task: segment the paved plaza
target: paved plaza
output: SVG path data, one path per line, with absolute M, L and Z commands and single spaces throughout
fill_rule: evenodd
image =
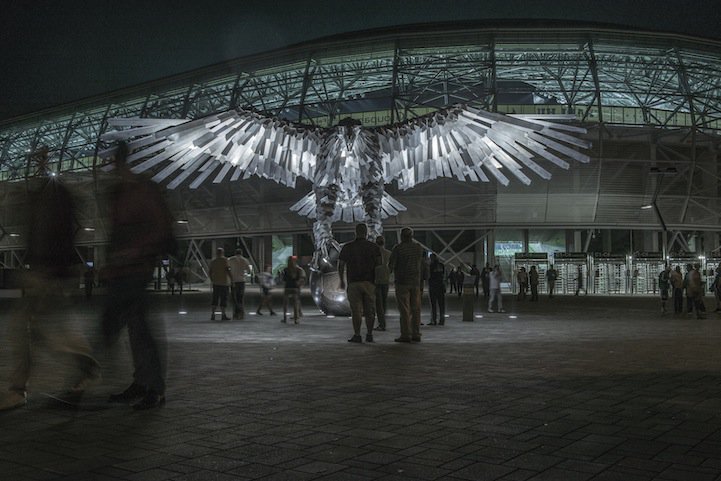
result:
M 132 377 L 127 340 L 110 352 L 101 351 L 97 333 L 102 296 L 87 302 L 80 297 L 71 317 L 92 339 L 104 368 L 102 381 L 88 390 L 79 411 L 54 408 L 41 393 L 62 390 L 62 362 L 40 351 L 27 407 L 0 414 L 0 480 L 146 481 L 307 480 L 557 480 L 636 481 L 656 479 L 700 481 L 721 479 L 721 317 L 710 311 L 706 320 L 660 314 L 659 300 L 649 297 L 564 297 L 518 302 L 505 295 L 506 314 L 480 312 L 474 322 L 460 322 L 461 300 L 452 296 L 446 326 L 423 326 L 422 343 L 398 344 L 398 312 L 392 305 L 388 331 L 375 333 L 375 343 L 351 344 L 346 341 L 352 333 L 350 319 L 325 317 L 306 298 L 301 324 L 281 324 L 278 317 L 248 315 L 243 321 L 209 322 L 209 293 L 192 292 L 182 295 L 152 294 L 152 316 L 166 322 L 168 342 L 168 402 L 160 409 L 137 413 L 127 406 L 104 403 L 109 394 L 125 387 Z M 9 373 L 8 339 L 0 338 L 0 375 L 4 381 Z M 13 301 L 0 298 L 0 327 L 3 332 Z M 255 307 L 256 297 L 252 292 L 248 302 Z

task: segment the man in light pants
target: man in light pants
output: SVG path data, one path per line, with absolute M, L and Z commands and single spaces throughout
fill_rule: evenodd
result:
M 488 312 L 492 313 L 494 312 L 493 307 L 494 299 L 497 303 L 497 310 L 502 313 L 506 311 L 502 308 L 502 296 L 501 291 L 502 273 L 499 265 L 496 265 L 493 270 L 490 274 L 490 294 L 488 308 Z
M 376 268 L 381 262 L 381 254 L 380 247 L 375 243 L 367 240 L 368 230 L 366 224 L 357 224 L 356 229 L 356 238 L 352 241 L 344 244 L 339 254 L 338 271 L 340 279 L 340 289 L 346 289 L 346 283 L 344 276 L 347 265 L 347 295 L 351 309 L 354 334 L 348 341 L 354 343 L 361 343 L 362 339 L 360 334 L 362 318 L 365 317 L 367 330 L 366 342 L 373 342 L 373 327 L 375 320 L 375 274 Z
M 420 323 L 421 297 L 423 279 L 422 274 L 423 255 L 424 251 L 422 246 L 413 239 L 413 229 L 406 227 L 401 230 L 401 242 L 393 248 L 389 262 L 389 269 L 395 276 L 395 282 L 396 300 L 400 315 L 401 336 L 393 340 L 402 343 L 421 342 Z

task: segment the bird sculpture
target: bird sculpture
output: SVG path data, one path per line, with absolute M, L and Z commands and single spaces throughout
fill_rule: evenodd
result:
M 243 109 L 230 110 L 195 119 L 116 118 L 107 121 L 113 129 L 103 136 L 105 142 L 126 141 L 130 152 L 127 160 L 135 173 L 154 171 L 152 179 L 172 189 L 187 183 L 192 190 L 207 182 L 234 181 L 256 175 L 293 188 L 298 177 L 309 179 L 313 190 L 289 208 L 314 220 L 313 235 L 316 252 L 313 262 L 316 266 L 328 260 L 329 250 L 339 248 L 333 237 L 332 226 L 335 221 L 367 224 L 370 239 L 382 234 L 382 220 L 405 210 L 404 206 L 385 191 L 385 185 L 395 181 L 400 190 L 409 189 L 421 183 L 444 177 L 473 182 L 497 182 L 507 187 L 512 178 L 526 185 L 530 184 L 532 174 L 548 181 L 552 174 L 541 163 L 569 169 L 569 159 L 586 164 L 591 159 L 580 150 L 590 149 L 590 143 L 578 136 L 587 130 L 568 122 L 575 119 L 575 115 L 507 115 L 480 110 L 466 105 L 457 105 L 404 122 L 380 127 L 365 127 L 357 120 L 346 118 L 333 127 L 322 128 L 298 124 Z M 108 157 L 114 152 L 111 147 L 100 155 Z

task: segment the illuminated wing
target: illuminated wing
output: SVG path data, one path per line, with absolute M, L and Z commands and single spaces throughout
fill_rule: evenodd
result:
M 221 183 L 230 173 L 230 179 L 247 178 L 254 174 L 294 188 L 297 176 L 312 179 L 319 147 L 318 137 L 314 129 L 295 126 L 285 121 L 269 118 L 256 113 L 242 110 L 232 110 L 194 120 L 132 118 L 110 119 L 108 124 L 116 129 L 104 135 L 102 140 L 109 141 L 123 140 L 128 142 L 129 152 L 128 161 L 133 165 L 132 171 L 136 173 L 151 171 L 155 172 L 153 180 L 157 182 L 168 182 L 167 187 L 172 189 L 188 181 L 190 188 L 196 188 L 209 179 L 214 183 Z M 115 149 L 110 149 L 104 153 L 107 157 Z
M 383 165 L 384 178 L 387 183 L 397 178 L 399 189 L 409 189 L 420 183 L 442 177 L 452 177 L 462 180 L 489 182 L 489 175 L 505 186 L 509 184 L 509 174 L 528 186 L 531 182 L 529 171 L 544 179 L 550 179 L 552 174 L 538 162 L 544 160 L 564 169 L 569 169 L 568 158 L 587 164 L 589 156 L 573 148 L 590 149 L 590 143 L 573 135 L 586 133 L 585 129 L 570 125 L 551 122 L 550 120 L 574 120 L 574 115 L 506 115 L 487 112 L 466 106 L 457 106 L 396 125 L 377 129 Z

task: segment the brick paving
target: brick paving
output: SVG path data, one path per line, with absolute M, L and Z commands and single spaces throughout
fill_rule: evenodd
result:
M 444 327 L 424 326 L 421 344 L 394 344 L 399 322 L 392 306 L 388 332 L 375 333 L 376 343 L 358 345 L 345 342 L 352 332 L 349 318 L 327 318 L 306 301 L 300 325 L 281 324 L 278 317 L 248 316 L 245 321 L 208 322 L 208 293 L 152 296 L 152 316 L 166 322 L 168 342 L 168 401 L 165 407 L 144 413 L 104 402 L 109 394 L 125 387 L 131 376 L 127 341 L 111 352 L 97 352 L 104 366 L 103 381 L 86 392 L 81 411 L 52 408 L 40 393 L 62 390 L 62 362 L 40 351 L 27 407 L 0 414 L 0 480 L 188 481 L 263 480 L 586 480 L 602 481 L 671 480 L 721 480 L 721 317 L 710 312 L 707 320 L 660 315 L 656 298 L 561 297 L 536 303 L 516 303 L 507 295 L 505 314 L 486 314 L 472 322 L 460 322 L 460 300 L 450 297 L 449 319 Z M 96 344 L 100 297 L 88 303 L 81 299 L 70 315 Z M 0 338 L 0 378 L 7 379 L 9 359 L 7 338 Z M 11 314 L 11 301 L 0 300 L 0 329 Z

